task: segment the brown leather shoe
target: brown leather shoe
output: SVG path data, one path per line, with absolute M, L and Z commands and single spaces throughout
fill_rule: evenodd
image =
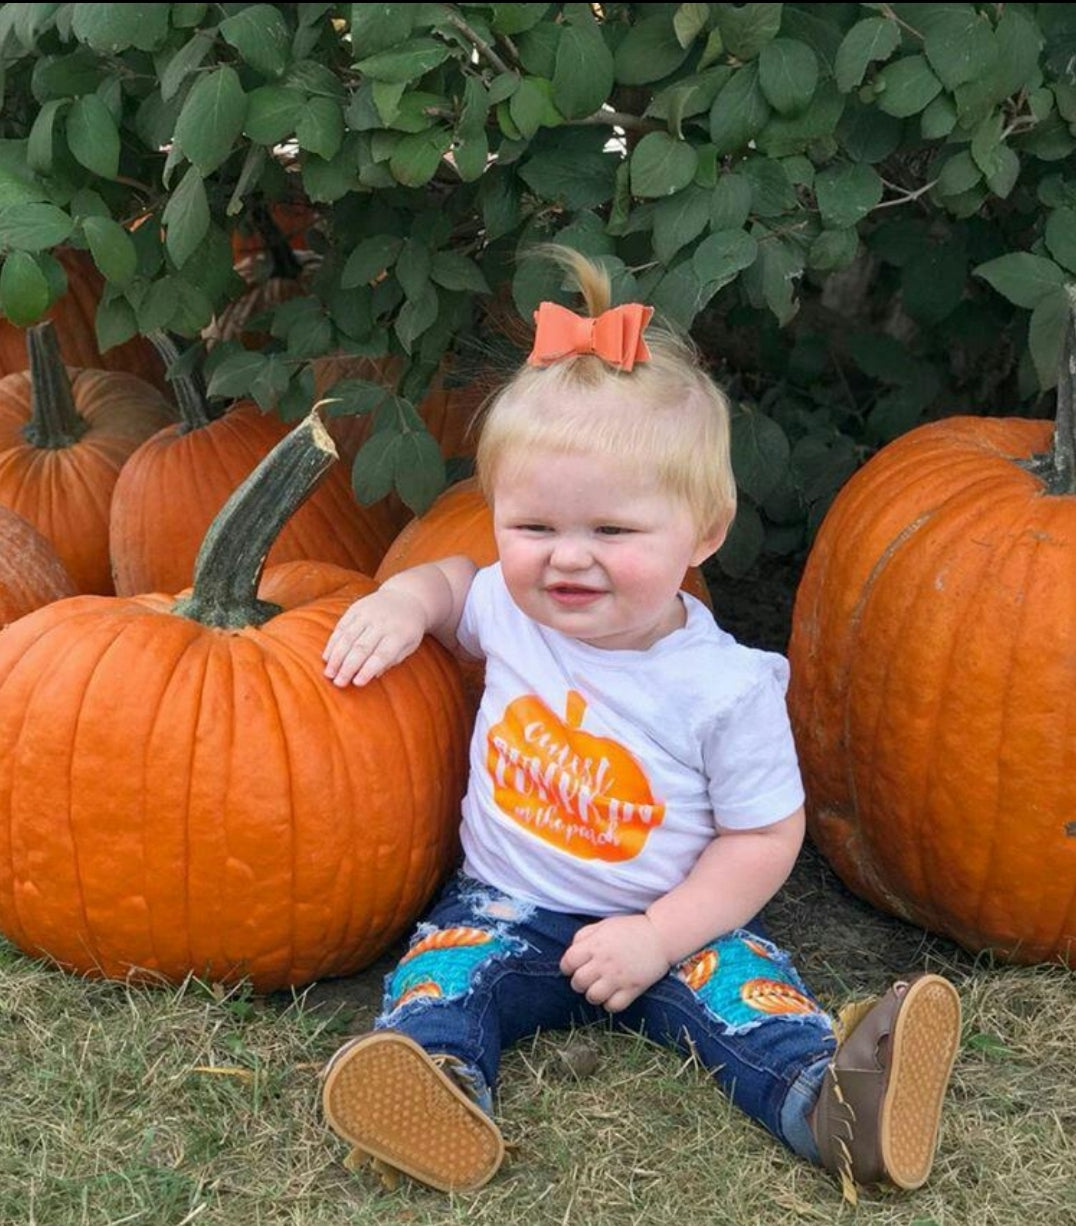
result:
M 409 1037 L 390 1031 L 379 1031 L 362 1036 L 343 1047 L 326 1066 L 322 1100 L 325 1118 L 335 1132 L 354 1146 L 347 1163 L 352 1167 L 368 1157 L 383 1177 L 396 1170 L 444 1192 L 478 1189 L 496 1174 L 504 1155 L 504 1142 L 495 1123 L 442 1068 L 441 1062 L 451 1057 L 432 1057 Z
M 876 1004 L 865 1012 L 841 1044 L 825 1076 L 812 1123 L 824 1167 L 839 1175 L 847 1197 L 855 1200 L 855 1185 L 888 1181 L 904 1189 L 916 1189 L 927 1180 L 934 1160 L 943 1101 L 959 1045 L 961 1010 L 959 997 L 953 985 L 938 975 L 926 974 L 896 983 Z

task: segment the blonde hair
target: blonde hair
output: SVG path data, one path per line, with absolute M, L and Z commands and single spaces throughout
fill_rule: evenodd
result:
M 644 334 L 651 356 L 626 373 L 592 355 L 572 356 L 543 367 L 523 366 L 489 402 L 481 425 L 476 460 L 477 477 L 488 500 L 496 477 L 538 450 L 611 456 L 655 477 L 662 489 L 687 504 L 701 538 L 717 527 L 727 527 L 736 512 L 736 489 L 729 452 L 729 412 L 726 397 L 702 368 L 692 344 L 665 329 L 651 325 Z M 589 316 L 596 317 L 611 306 L 611 286 L 607 271 L 569 247 L 547 245 L 536 250 L 565 268 L 582 293 Z

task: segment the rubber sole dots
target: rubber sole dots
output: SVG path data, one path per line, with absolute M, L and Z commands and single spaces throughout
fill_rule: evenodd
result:
M 327 1069 L 322 1095 L 324 1117 L 335 1132 L 361 1152 L 434 1188 L 448 1192 L 478 1189 L 492 1178 L 503 1161 L 504 1144 L 498 1127 L 418 1045 L 406 1036 L 381 1030 L 358 1039 L 335 1055 Z
M 912 983 L 893 1032 L 889 1088 L 882 1114 L 880 1136 L 884 1165 L 892 1181 L 901 1188 L 912 1189 L 922 1186 L 930 1172 L 937 1142 L 943 1101 L 959 1046 L 961 1007 L 955 987 L 939 976 L 927 975 Z

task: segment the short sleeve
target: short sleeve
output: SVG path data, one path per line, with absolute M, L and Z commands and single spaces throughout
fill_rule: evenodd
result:
M 484 641 L 490 626 L 494 623 L 496 590 L 499 577 L 499 565 L 477 570 L 466 597 L 456 635 L 457 641 L 466 653 L 476 659 L 484 659 L 488 653 Z
M 804 794 L 785 697 L 789 672 L 786 659 L 774 653 L 765 653 L 762 674 L 717 720 L 703 747 L 708 787 L 716 824 L 723 827 L 748 829 L 770 825 L 788 816 L 804 803 Z

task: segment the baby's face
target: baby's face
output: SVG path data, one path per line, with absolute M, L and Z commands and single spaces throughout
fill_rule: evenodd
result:
M 683 625 L 687 614 L 677 594 L 686 570 L 714 552 L 721 539 L 701 539 L 687 506 L 637 470 L 612 458 L 538 451 L 519 464 L 505 465 L 493 481 L 494 528 L 506 586 L 518 606 L 536 621 L 598 648 L 642 650 Z

